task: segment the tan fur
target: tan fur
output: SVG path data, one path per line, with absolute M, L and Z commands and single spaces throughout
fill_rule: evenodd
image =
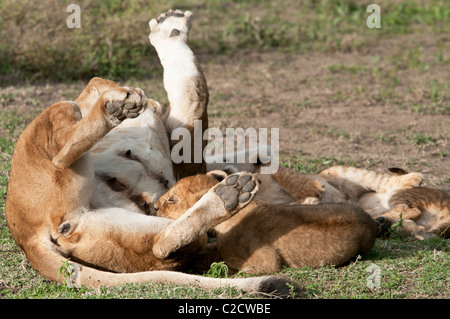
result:
M 403 189 L 393 194 L 389 201 L 389 210 L 381 214 L 380 217 L 390 219 L 391 224 L 401 219 L 403 220 L 403 230 L 406 234 L 414 236 L 421 239 L 437 235 L 445 237 L 450 237 L 450 195 L 440 190 L 423 187 Z M 411 221 L 406 224 L 405 221 Z
M 51 280 L 62 281 L 64 276 L 57 274 L 65 258 L 70 258 L 73 271 L 69 283 L 76 286 L 85 285 L 89 287 L 109 286 L 127 283 L 152 281 L 190 285 L 205 288 L 217 288 L 223 286 L 230 286 L 248 291 L 261 291 L 268 292 L 279 289 L 280 293 L 287 294 L 286 281 L 273 277 L 222 280 L 168 271 L 185 269 L 200 252 L 204 245 L 204 232 L 236 213 L 251 201 L 258 188 L 254 186 L 251 195 L 246 195 L 247 202 L 241 201 L 232 209 L 226 207 L 229 200 L 216 192 L 219 186 L 210 190 L 197 204 L 186 212 L 186 218 L 175 221 L 154 216 L 149 216 L 128 208 L 128 199 L 139 203 L 147 200 L 143 192 L 132 193 L 130 188 L 137 184 L 126 185 L 114 176 L 96 176 L 115 161 L 100 161 L 96 156 L 100 154 L 123 157 L 126 161 L 125 168 L 133 167 L 129 163 L 137 163 L 135 150 L 117 154 L 114 146 L 123 131 L 114 128 L 133 126 L 132 119 L 147 112 L 149 119 L 158 116 L 156 108 L 148 114 L 148 99 L 142 90 L 123 87 L 109 80 L 93 78 L 75 102 L 59 102 L 44 110 L 20 135 L 12 158 L 6 205 L 6 218 L 13 238 L 24 251 L 32 266 L 40 273 Z M 171 10 L 167 16 L 186 22 L 191 15 Z M 89 151 L 110 132 L 114 132 L 96 151 L 96 155 L 92 156 Z M 121 198 L 110 201 L 112 194 L 124 192 L 123 205 L 115 205 Z M 102 197 L 94 200 L 99 185 L 106 185 Z M 206 103 L 193 116 L 206 115 Z M 123 167 L 112 168 L 112 174 L 119 174 Z M 181 105 L 173 105 L 177 112 L 182 112 Z M 93 201 L 100 205 L 96 210 L 92 206 Z M 145 166 L 142 162 L 140 170 L 146 171 Z M 95 168 L 95 163 L 105 163 Z M 226 185 L 227 189 L 238 187 Z M 160 137 L 168 138 L 164 133 Z
M 450 224 L 449 210 L 450 206 L 450 196 L 443 191 L 420 186 L 424 177 L 419 173 L 408 173 L 403 170 L 393 169 L 388 174 L 349 167 L 335 166 L 321 172 L 320 175 L 325 177 L 329 182 L 338 185 L 339 190 L 343 192 L 349 200 L 355 202 L 372 216 L 380 222 L 388 221 L 391 225 L 403 219 L 402 226 L 398 229 L 405 234 L 420 239 L 428 238 L 436 235 L 449 236 L 448 228 Z M 355 192 L 355 186 L 359 189 Z M 353 191 L 353 195 L 347 195 Z M 352 191 L 348 192 L 351 187 Z
M 217 237 L 217 250 L 219 255 L 215 258 L 224 260 L 229 267 L 235 271 L 240 269 L 249 273 L 263 274 L 279 271 L 285 266 L 292 267 L 300 267 L 304 266 L 317 267 L 325 265 L 342 265 L 358 254 L 368 252 L 374 243 L 376 231 L 375 222 L 364 212 L 356 206 L 348 204 L 335 204 L 311 206 L 301 205 L 275 205 L 262 201 L 256 200 L 233 217 L 215 227 L 214 232 Z M 198 175 L 185 178 L 180 181 L 158 200 L 156 204 L 158 216 L 167 217 L 175 219 L 182 217 L 186 209 L 193 206 L 203 195 L 206 191 L 218 183 L 218 179 L 224 178 L 222 171 L 212 171 L 205 175 Z
M 310 178 L 295 171 L 284 167 L 279 167 L 278 171 L 271 176 L 275 182 L 283 188 L 288 194 L 292 196 L 295 202 L 299 204 L 303 204 L 305 200 L 312 198 L 316 198 L 320 201 L 322 198 L 324 191 L 324 186 L 321 182 L 314 179 Z M 260 174 L 260 178 L 264 175 Z M 272 200 L 268 202 L 273 203 Z
M 256 173 L 262 183 L 256 198 L 274 204 L 297 204 L 352 203 L 359 206 L 381 224 L 380 231 L 385 231 L 386 227 L 399 221 L 401 212 L 402 226 L 398 230 L 407 235 L 422 239 L 437 235 L 448 236 L 449 210 L 448 194 L 443 191 L 422 187 L 423 175 L 415 172 L 409 173 L 397 168 L 391 168 L 389 172 L 378 172 L 353 167 L 333 166 L 322 171 L 318 174 L 302 174 L 294 170 L 280 166 L 278 172 L 270 175 L 260 173 L 260 165 L 256 164 L 251 165 L 227 166 L 221 168 L 230 171 L 238 171 L 235 167 L 245 167 L 244 169 Z M 214 168 L 220 168 L 219 164 Z
M 71 102 L 57 103 L 46 110 L 33 121 L 19 137 L 12 161 L 6 208 L 7 221 L 13 237 L 17 243 L 25 252 L 32 266 L 49 279 L 61 281 L 62 277 L 57 274 L 63 260 L 70 257 L 80 269 L 77 279 L 83 285 L 97 287 L 101 285 L 113 285 L 129 282 L 157 281 L 194 284 L 201 287 L 217 287 L 224 283 L 219 280 L 204 279 L 174 272 L 169 280 L 167 272 L 144 272 L 150 270 L 175 270 L 184 269 L 204 245 L 204 232 L 240 210 L 241 206 L 232 211 L 226 210 L 213 189 L 193 208 L 186 212 L 187 219 L 177 222 L 115 208 L 95 210 L 88 210 L 94 177 L 88 149 L 113 127 L 116 119 L 110 119 L 105 106 L 109 102 L 134 100 L 141 107 L 146 103 L 142 91 L 120 88 L 104 91 L 86 116 L 82 118 L 78 106 Z M 238 279 L 228 280 L 227 284 L 247 290 L 260 289 L 261 279 L 250 281 Z M 133 276 L 102 271 L 98 269 L 116 272 L 142 272 Z
M 336 181 L 342 183 L 352 183 L 365 190 L 380 193 L 386 193 L 400 189 L 420 186 L 424 177 L 419 173 L 412 173 L 401 175 L 387 173 L 383 173 L 351 167 L 339 166 L 333 166 L 319 173 L 329 181 Z M 343 189 L 347 188 L 344 184 Z M 360 197 L 359 193 L 356 197 Z
M 12 236 L 25 251 L 33 266 L 46 274 L 48 269 L 42 269 L 47 262 L 39 258 L 39 250 L 44 242 L 51 248 L 89 263 L 95 263 L 95 259 L 105 259 L 100 267 L 117 271 L 123 271 L 122 266 L 115 265 L 116 261 L 107 259 L 100 253 L 111 238 L 96 238 L 105 242 L 103 246 L 89 252 L 87 256 L 80 256 L 75 252 L 83 248 L 71 247 L 77 243 L 86 241 L 91 235 L 80 231 L 81 226 L 91 230 L 99 237 L 103 236 L 108 237 L 107 230 L 97 233 L 94 228 L 102 225 L 90 225 L 78 222 L 86 214 L 84 208 L 89 206 L 90 192 L 93 185 L 93 172 L 88 154 L 84 153 L 115 125 L 108 121 L 106 114 L 106 103 L 113 100 L 108 95 L 117 100 L 125 99 L 127 89 L 120 88 L 105 91 L 86 116 L 82 118 L 76 104 L 63 102 L 55 104 L 46 110 L 27 127 L 18 140 L 11 165 L 11 176 L 8 191 L 6 215 Z M 68 233 L 59 228 L 68 223 Z M 90 84 L 87 91 L 93 91 Z M 56 277 L 56 272 L 51 277 Z

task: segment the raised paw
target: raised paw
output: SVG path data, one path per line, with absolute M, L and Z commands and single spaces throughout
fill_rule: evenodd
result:
M 151 19 L 149 23 L 150 29 L 150 33 L 149 37 L 151 44 L 157 48 L 158 47 L 167 43 L 180 40 L 187 43 L 189 37 L 189 33 L 192 23 L 192 12 L 188 11 L 174 10 L 171 9 L 165 13 L 162 13 L 159 17 L 155 19 Z
M 124 87 L 107 91 L 103 93 L 103 97 L 107 100 L 105 104 L 108 118 L 114 125 L 118 125 L 127 118 L 135 118 L 144 111 L 147 104 L 147 96 L 141 89 L 137 88 L 130 88 Z
M 259 183 L 255 175 L 245 172 L 230 175 L 220 183 L 217 187 L 215 191 L 224 203 L 225 208 L 230 211 L 241 209 L 250 203 L 254 197 L 259 188 Z

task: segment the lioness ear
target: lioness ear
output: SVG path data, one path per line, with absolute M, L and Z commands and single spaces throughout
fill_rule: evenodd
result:
M 228 175 L 226 172 L 219 170 L 212 170 L 205 175 L 210 176 L 212 176 L 213 177 L 220 182 L 221 181 L 225 179 Z

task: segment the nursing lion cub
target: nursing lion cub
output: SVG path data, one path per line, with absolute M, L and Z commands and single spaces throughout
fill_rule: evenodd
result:
M 348 204 L 302 205 L 275 205 L 256 199 L 231 218 L 216 226 L 213 231 L 217 239 L 217 260 L 223 260 L 232 271 L 242 270 L 248 273 L 259 274 L 281 271 L 284 266 L 292 267 L 334 265 L 338 266 L 344 264 L 357 255 L 366 253 L 373 247 L 377 230 L 376 224 L 370 216 L 356 206 Z M 220 171 L 211 171 L 205 175 L 201 174 L 184 178 L 179 181 L 165 194 L 158 201 L 155 205 L 158 216 L 178 219 L 206 193 L 219 182 L 227 178 L 227 173 Z M 216 193 L 221 193 L 219 188 Z

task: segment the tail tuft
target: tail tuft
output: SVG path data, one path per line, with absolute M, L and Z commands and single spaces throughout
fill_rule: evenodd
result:
M 270 276 L 263 280 L 260 284 L 259 291 L 263 293 L 272 294 L 282 298 L 305 297 L 306 293 L 301 287 L 292 281 L 288 279 L 274 276 Z

